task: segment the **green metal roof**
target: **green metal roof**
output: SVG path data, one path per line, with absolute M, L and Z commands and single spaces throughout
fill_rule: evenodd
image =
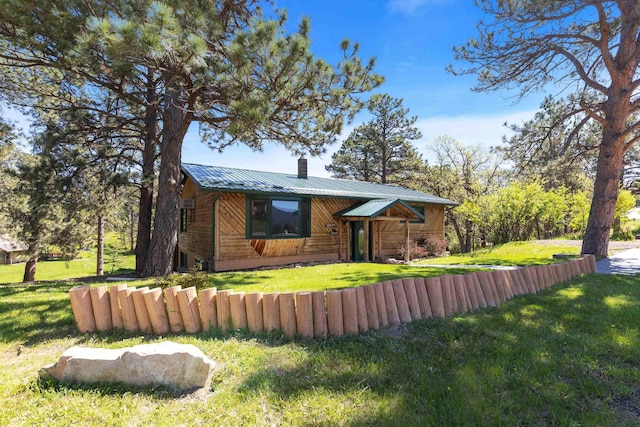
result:
M 456 205 L 460 203 L 396 185 L 317 177 L 298 178 L 296 174 L 289 174 L 257 171 L 241 169 L 183 163 L 181 168 L 187 176 L 194 180 L 200 189 L 206 191 L 236 192 L 243 193 L 266 193 L 276 195 L 298 195 L 316 197 L 345 198 L 367 200 L 380 199 L 401 200 L 406 202 L 451 205 Z
M 374 199 L 355 206 L 350 207 L 333 215 L 335 216 L 346 217 L 364 217 L 375 218 L 389 208 L 397 204 L 400 204 L 422 221 L 424 221 L 424 216 L 409 205 L 401 200 L 397 199 L 393 200 L 387 199 Z

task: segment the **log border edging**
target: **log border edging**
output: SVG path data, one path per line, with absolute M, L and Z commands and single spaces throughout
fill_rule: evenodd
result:
M 255 333 L 279 330 L 289 339 L 297 335 L 307 338 L 322 339 L 356 334 L 422 319 L 438 318 L 499 305 L 517 296 L 538 292 L 581 275 L 596 273 L 595 255 L 586 256 L 551 265 L 533 266 L 510 270 L 478 271 L 460 275 L 406 278 L 338 290 L 273 293 L 249 293 L 211 288 L 196 291 L 195 286 L 183 289 L 179 286 L 164 289 L 143 287 L 137 288 L 121 284 L 91 288 L 87 285 L 73 287 L 69 292 L 71 306 L 77 328 L 82 333 L 123 329 L 128 332 L 161 335 L 180 332 L 195 333 L 217 329 L 225 332 L 229 329 L 243 329 Z

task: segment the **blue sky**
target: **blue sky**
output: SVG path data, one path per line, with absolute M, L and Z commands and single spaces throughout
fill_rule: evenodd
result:
M 310 17 L 312 48 L 315 54 L 334 64 L 340 59 L 339 43 L 345 38 L 361 44 L 360 56 L 366 59 L 373 56 L 377 59 L 376 71 L 387 79 L 377 91 L 404 100 L 404 105 L 416 117 L 424 138 L 414 143 L 425 157 L 429 158 L 428 145 L 435 138 L 446 133 L 466 145 L 496 146 L 507 131 L 503 125 L 505 121 L 519 123 L 532 117 L 544 95 L 535 93 L 514 106 L 513 92 L 477 93 L 470 91 L 475 82 L 475 76 L 453 76 L 444 69 L 454 62 L 452 46 L 463 44 L 476 34 L 476 25 L 484 17 L 470 0 L 323 0 L 319 1 L 299 0 L 276 0 L 276 6 L 287 9 L 291 28 L 295 27 L 301 16 Z M 231 147 L 221 153 L 211 151 L 199 141 L 197 126 L 193 126 L 187 136 L 182 160 L 188 162 L 290 173 L 296 172 L 296 159 L 277 145 L 266 145 L 263 152 L 255 152 L 245 147 Z M 338 143 L 330 147 L 326 155 L 309 159 L 309 175 L 330 176 L 323 167 L 331 162 L 331 154 L 340 147 Z M 344 139 L 355 125 L 366 121 L 366 114 L 360 114 L 351 126 L 345 129 L 340 139 Z

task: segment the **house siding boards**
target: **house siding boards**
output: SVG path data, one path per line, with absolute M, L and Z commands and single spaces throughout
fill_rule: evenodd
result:
M 12 264 L 25 261 L 27 253 L 28 247 L 27 245 L 14 239 L 13 239 L 6 235 L 0 235 L 0 264 Z
M 271 197 L 275 199 L 297 197 L 291 193 L 257 192 L 257 172 L 248 171 L 247 179 L 252 179 L 246 192 L 235 190 L 227 183 L 218 188 L 213 187 L 209 167 L 197 167 L 196 171 L 187 169 L 181 199 L 193 199 L 194 205 L 187 215 L 187 231 L 178 235 L 178 250 L 186 255 L 187 268 L 191 268 L 197 258 L 205 260 L 212 271 L 224 271 L 303 262 L 350 260 L 350 221 L 334 215 L 367 200 L 362 198 L 298 195 L 298 197 L 308 197 L 311 203 L 310 237 L 258 239 L 247 237 L 247 202 L 252 198 Z M 396 255 L 406 240 L 406 221 L 392 220 L 378 220 L 371 218 L 371 231 L 370 238 L 372 251 L 368 257 Z M 435 204 L 411 201 L 411 206 L 419 205 L 425 207 L 425 221 L 421 223 L 410 223 L 409 228 L 412 238 L 436 236 L 444 238 L 444 203 Z M 348 183 L 340 182 L 341 191 L 353 190 Z M 205 183 L 194 180 L 192 176 L 206 179 Z M 402 211 L 392 207 L 388 214 Z M 261 186 L 273 190 L 274 186 Z

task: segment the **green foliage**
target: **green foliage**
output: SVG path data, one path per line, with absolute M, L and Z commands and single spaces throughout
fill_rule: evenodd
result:
M 494 193 L 481 197 L 477 205 L 467 203 L 462 205 L 462 213 L 470 216 L 474 220 L 484 225 L 489 241 L 495 244 L 499 244 L 514 241 L 528 240 L 532 238 L 541 239 L 555 237 L 571 231 L 581 233 L 584 229 L 589 212 L 589 203 L 585 192 L 578 192 L 573 195 L 568 194 L 567 189 L 563 187 L 556 189 L 545 190 L 540 182 L 525 183 L 517 181 L 506 187 L 500 188 Z
M 194 268 L 185 273 L 173 273 L 158 279 L 156 279 L 156 286 L 164 289 L 176 286 L 180 286 L 184 289 L 190 287 L 194 287 L 199 290 L 215 286 L 215 280 L 205 272 Z
M 556 262 L 553 258 L 554 254 L 562 253 L 579 255 L 580 251 L 578 245 L 571 245 L 561 242 L 549 244 L 536 241 L 528 241 L 524 242 L 512 242 L 501 245 L 497 245 L 484 249 L 480 249 L 468 254 L 455 255 L 433 259 L 426 260 L 422 263 L 437 265 L 491 265 L 514 266 L 542 265 Z
M 447 234 L 457 236 L 458 244 L 450 246 L 466 253 L 472 250 L 476 238 L 481 238 L 484 243 L 487 232 L 485 225 L 481 219 L 481 213 L 480 200 L 502 185 L 504 172 L 501 168 L 501 158 L 479 146 L 464 146 L 454 139 L 445 135 L 436 138 L 430 148 L 436 156 L 436 162 L 432 165 L 427 165 L 425 173 L 412 185 L 419 189 L 461 203 L 461 206 L 446 210 L 447 221 L 451 226 Z
M 613 233 L 621 233 L 624 226 L 628 219 L 627 219 L 626 215 L 630 210 L 636 206 L 636 201 L 633 195 L 630 190 L 621 189 L 618 194 L 618 197 L 615 208 L 614 214 Z
M 466 45 L 455 48 L 456 58 L 469 64 L 467 69 L 450 71 L 465 74 L 476 74 L 478 78 L 477 90 L 484 91 L 514 88 L 521 97 L 554 84 L 562 91 L 570 94 L 564 99 L 546 98 L 542 112 L 530 122 L 513 128 L 517 133 L 508 149 L 519 168 L 540 165 L 550 181 L 562 182 L 570 188 L 575 181 L 572 175 L 595 170 L 593 208 L 584 234 L 583 252 L 605 257 L 613 218 L 609 214 L 615 207 L 616 187 L 623 178 L 621 174 L 638 140 L 633 137 L 640 129 L 640 116 L 632 101 L 640 94 L 636 81 L 640 64 L 640 11 L 636 1 L 604 2 L 571 1 L 567 2 L 505 1 L 482 0 L 475 3 L 484 13 L 478 28 L 479 35 L 469 40 Z
M 353 130 L 337 152 L 332 155 L 332 163 L 325 168 L 336 178 L 361 180 L 371 182 L 407 184 L 414 181 L 422 166 L 421 156 L 411 142 L 422 137 L 415 125 L 417 117 L 407 117 L 409 110 L 402 107 L 402 99 L 395 99 L 387 94 L 371 96 L 368 105 L 368 109 L 373 118 L 368 122 L 359 126 Z
M 571 198 L 569 214 L 569 228 L 575 232 L 578 232 L 581 238 L 586 228 L 591 204 L 587 193 L 583 191 L 578 191 Z
M 363 62 L 358 56 L 359 45 L 342 42 L 343 58 L 333 67 L 310 52 L 309 22 L 304 18 L 295 32 L 286 31 L 286 13 L 278 11 L 264 12 L 258 0 L 238 2 L 206 1 L 128 2 L 66 1 L 62 10 L 53 2 L 27 8 L 19 1 L 5 0 L 1 6 L 5 23 L 2 42 L 4 55 L 0 65 L 11 67 L 12 75 L 3 89 L 5 93 L 27 93 L 32 105 L 39 106 L 40 98 L 51 99 L 48 92 L 37 90 L 40 86 L 24 78 L 26 71 L 37 73 L 36 78 L 50 77 L 67 90 L 59 97 L 75 107 L 76 94 L 88 91 L 100 99 L 115 99 L 119 108 L 111 114 L 131 126 L 144 143 L 143 181 L 150 181 L 156 155 L 160 158 L 156 207 L 162 214 L 155 217 L 155 225 L 141 224 L 141 256 L 147 260 L 142 272 L 149 275 L 162 275 L 170 272 L 173 252 L 176 245 L 179 185 L 170 185 L 181 181 L 179 166 L 183 138 L 191 123 L 199 121 L 202 140 L 218 151 L 236 143 L 243 143 L 255 149 L 262 149 L 264 143 L 278 142 L 292 152 L 320 154 L 364 105 L 358 96 L 382 84 L 382 77 L 372 73 L 376 61 Z M 131 145 L 123 137 L 117 147 L 124 150 Z M 147 204 L 141 211 L 144 219 L 151 208 Z M 154 232 L 148 248 L 145 243 L 152 228 Z M 94 103 L 77 107 L 96 108 Z

